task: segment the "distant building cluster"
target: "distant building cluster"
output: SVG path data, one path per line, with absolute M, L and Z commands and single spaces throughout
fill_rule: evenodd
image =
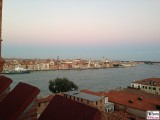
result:
M 91 60 L 75 59 L 71 60 L 67 59 L 66 60 L 52 59 L 5 59 L 5 63 L 3 69 L 4 70 L 13 70 L 17 68 L 22 68 L 35 71 L 44 70 L 59 70 L 64 69 L 62 70 L 69 69 L 94 69 L 105 68 L 122 67 L 131 67 L 135 65 L 135 62 L 129 62 L 131 61 L 126 62 L 116 61 L 110 61 L 106 59 L 102 60 Z
M 160 94 L 156 91 L 160 91 L 160 78 L 151 78 L 135 81 L 131 83 L 131 87 L 125 88 L 121 88 L 113 90 L 107 91 L 96 92 L 88 90 L 75 91 L 71 91 L 60 93 L 50 95 L 46 97 L 40 98 L 37 97 L 40 91 L 39 89 L 31 85 L 26 84 L 21 82 L 10 92 L 10 86 L 13 81 L 11 79 L 1 75 L 0 78 L 0 119 L 7 120 L 146 120 L 147 110 L 154 111 L 160 111 Z M 151 87 L 151 89 L 148 88 Z

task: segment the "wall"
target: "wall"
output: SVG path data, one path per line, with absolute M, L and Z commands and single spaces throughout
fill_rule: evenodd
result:
M 104 99 L 97 101 L 91 101 L 84 99 L 72 96 L 68 95 L 63 94 L 65 95 L 63 96 L 69 99 L 71 99 L 75 101 L 83 103 L 90 106 L 98 108 L 100 111 L 105 111 L 105 106 L 104 108 L 105 103 L 105 99 Z
M 116 110 L 120 111 L 118 110 L 123 111 L 125 112 L 133 115 L 138 117 L 145 118 L 146 118 L 146 111 L 141 110 L 129 107 L 123 105 L 117 104 L 115 104 L 115 110 Z

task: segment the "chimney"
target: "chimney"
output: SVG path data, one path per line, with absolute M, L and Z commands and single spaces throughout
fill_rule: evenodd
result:
M 151 79 L 150 84 L 150 85 L 154 86 L 155 85 L 155 81 L 152 81 Z

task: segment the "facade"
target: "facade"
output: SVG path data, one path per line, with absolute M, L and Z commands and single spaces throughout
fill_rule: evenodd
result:
M 63 93 L 65 98 L 66 98 L 79 102 L 93 107 L 97 108 L 101 111 L 104 111 L 105 109 L 105 105 L 104 107 L 105 103 L 105 98 L 103 97 L 93 95 L 84 93 L 83 92 L 75 91 L 71 91 L 69 92 L 65 92 Z
M 88 94 L 97 96 L 104 97 L 105 102 L 104 103 L 105 112 L 110 113 L 108 112 L 113 112 L 114 110 L 114 103 L 108 101 L 108 97 L 103 93 L 94 92 L 89 90 L 81 90 L 81 92 Z
M 135 81 L 131 83 L 131 87 L 139 89 L 145 91 L 149 93 L 160 95 L 160 78 L 148 78 L 146 79 Z

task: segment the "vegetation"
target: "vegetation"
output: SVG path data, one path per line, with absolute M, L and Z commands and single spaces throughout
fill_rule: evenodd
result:
M 49 83 L 49 90 L 54 93 L 57 93 L 71 91 L 79 89 L 78 88 L 78 86 L 71 81 L 66 78 L 57 78 L 53 80 L 50 80 Z

